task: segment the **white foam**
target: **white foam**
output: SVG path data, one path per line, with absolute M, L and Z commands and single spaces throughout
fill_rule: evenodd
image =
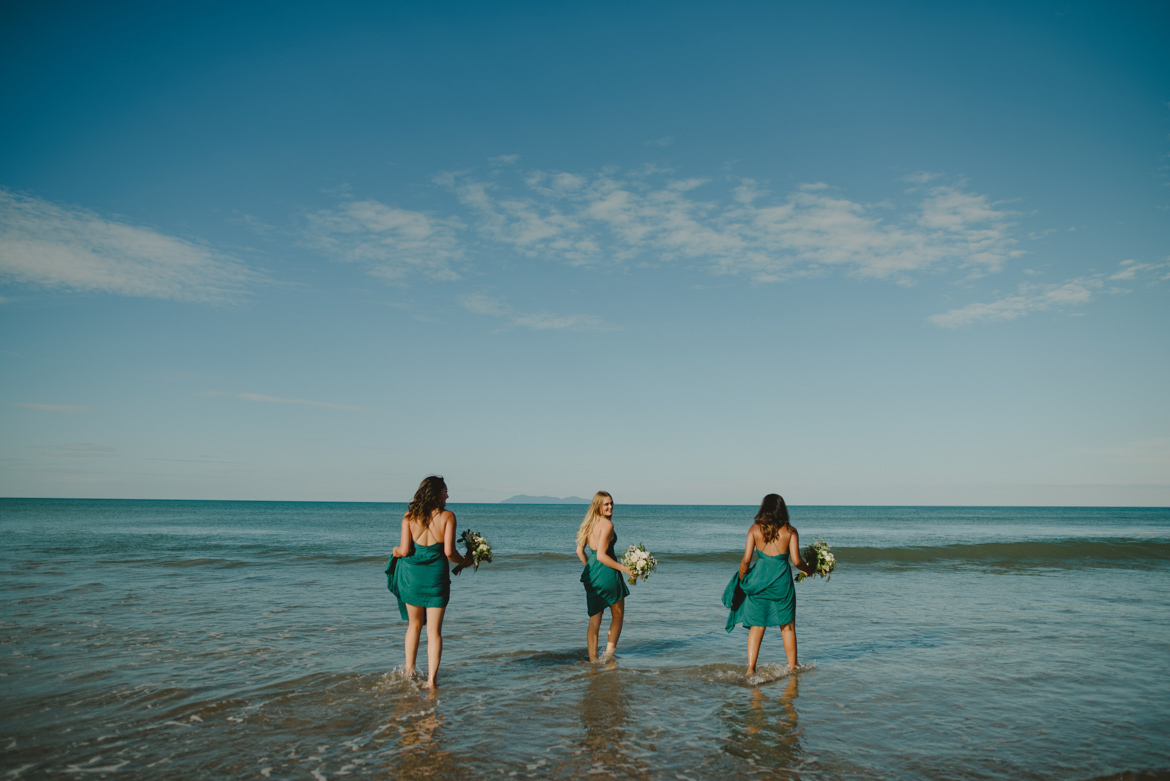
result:
M 785 664 L 765 665 L 758 666 L 755 674 L 743 678 L 744 682 L 753 685 L 758 685 L 768 683 L 815 669 L 815 662 L 791 667 Z

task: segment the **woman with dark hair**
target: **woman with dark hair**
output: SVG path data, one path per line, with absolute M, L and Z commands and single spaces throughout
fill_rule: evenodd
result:
M 471 558 L 460 554 L 456 548 L 456 517 L 444 507 L 449 496 L 443 477 L 429 476 L 422 481 L 402 520 L 400 544 L 394 548 L 386 572 L 390 591 L 397 597 L 401 618 L 408 622 L 405 639 L 405 672 L 413 675 L 422 627 L 427 626 L 428 644 L 428 675 L 427 688 L 435 688 L 442 650 L 442 623 L 450 592 L 450 578 L 447 561 L 456 562 L 456 573 L 472 564 Z
M 795 630 L 795 592 L 789 563 L 809 576 L 815 572 L 813 567 L 800 559 L 798 531 L 790 525 L 787 507 L 782 497 L 776 494 L 769 494 L 764 499 L 747 536 L 744 554 L 738 570 L 725 589 L 722 603 L 731 610 L 726 626 L 729 634 L 739 622 L 749 629 L 748 644 L 748 675 L 754 674 L 760 647 L 767 626 L 780 626 L 789 668 L 794 670 L 797 665 L 797 642 Z M 754 553 L 758 557 L 755 566 L 750 565 Z
M 604 610 L 608 607 L 612 615 L 604 657 L 613 657 L 621 632 L 624 616 L 624 599 L 629 593 L 622 575 L 630 576 L 630 570 L 615 557 L 616 534 L 612 520 L 614 503 L 611 495 L 604 491 L 597 491 L 577 533 L 576 554 L 585 567 L 580 578 L 585 588 L 589 618 L 587 633 L 587 649 L 590 662 L 598 661 L 599 632 Z

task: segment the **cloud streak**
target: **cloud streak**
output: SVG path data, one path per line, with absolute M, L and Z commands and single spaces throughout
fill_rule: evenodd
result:
M 763 282 L 842 271 L 855 276 L 909 282 L 915 273 L 955 266 L 974 276 L 1001 270 L 1009 259 L 1018 255 L 1011 216 L 982 195 L 970 193 L 960 185 L 916 181 L 901 196 L 907 202 L 901 209 L 852 201 L 823 183 L 809 183 L 779 198 L 749 178 L 732 181 L 729 197 L 721 197 L 707 178 L 679 178 L 653 168 L 631 172 L 609 169 L 594 174 L 530 171 L 519 185 L 506 186 L 500 177 L 482 180 L 467 174 L 448 173 L 437 177 L 435 182 L 450 189 L 471 213 L 476 234 L 492 243 L 505 245 L 526 255 L 578 265 L 624 262 L 655 263 L 682 261 L 700 264 L 717 273 L 738 274 Z
M 934 325 L 947 328 L 957 328 L 983 322 L 1007 321 L 1016 319 L 1030 313 L 1085 304 L 1092 300 L 1096 292 L 1102 288 L 1104 283 L 1099 279 L 1082 277 L 1051 285 L 1020 284 L 1018 294 L 1006 296 L 990 303 L 975 303 L 928 317 L 928 322 Z
M 517 328 L 540 331 L 553 330 L 589 331 L 613 331 L 621 328 L 592 315 L 557 315 L 547 312 L 525 313 L 517 311 L 498 298 L 482 294 L 473 294 L 460 297 L 459 302 L 463 308 L 474 314 L 484 315 L 502 319 L 508 328 Z
M 34 403 L 9 402 L 14 406 L 45 412 L 73 414 L 86 413 L 94 411 L 93 408 L 83 406 Z
M 1134 281 L 1154 277 L 1148 284 L 1154 284 L 1170 278 L 1163 270 L 1170 264 L 1143 264 L 1129 259 L 1119 264 L 1119 270 L 1109 275 L 1101 273 L 1079 277 L 1053 284 L 1022 283 L 1017 292 L 986 303 L 974 303 L 928 317 L 927 321 L 934 325 L 947 328 L 958 328 L 979 323 L 1010 321 L 1034 312 L 1056 310 L 1083 305 L 1093 301 L 1101 292 L 1122 293 L 1131 291 L 1116 287 L 1107 288 L 1106 283 L 1112 281 Z
M 229 303 L 241 299 L 248 289 L 262 280 L 262 276 L 232 257 L 205 246 L 150 229 L 115 221 L 78 207 L 57 204 L 0 188 L 0 276 L 11 282 L 44 288 L 207 303 Z
M 119 457 L 118 452 L 112 447 L 98 444 L 86 443 L 77 443 L 55 446 L 48 446 L 40 448 L 45 455 L 56 458 L 96 458 Z
M 515 154 L 492 158 L 489 172 L 481 177 L 465 171 L 438 174 L 433 182 L 454 195 L 458 206 L 442 214 L 427 214 L 369 200 L 350 200 L 308 216 L 306 241 L 336 260 L 363 263 L 372 275 L 397 280 L 415 274 L 439 280 L 459 280 L 456 265 L 473 254 L 498 254 L 501 248 L 525 257 L 579 266 L 684 263 L 716 273 L 745 276 L 759 283 L 838 273 L 910 284 L 920 274 L 961 268 L 969 279 L 1002 270 L 1009 260 L 1019 255 L 1012 213 L 957 181 L 947 183 L 937 174 L 911 176 L 890 201 L 875 204 L 852 200 L 825 183 L 808 183 L 778 196 L 751 179 L 681 177 L 652 165 L 635 170 L 610 168 L 584 173 L 517 169 Z
M 460 276 L 451 265 L 464 257 L 464 249 L 458 235 L 463 226 L 459 219 L 435 217 L 423 213 L 390 206 L 371 200 L 353 200 L 344 202 L 333 209 L 327 209 L 308 215 L 304 238 L 309 245 L 324 252 L 334 260 L 363 264 L 372 275 L 389 280 L 397 280 L 415 274 L 437 280 L 458 280 Z
M 199 395 L 210 396 L 227 397 L 257 403 L 269 403 L 308 406 L 341 411 L 352 411 L 367 412 L 372 410 L 364 407 L 329 402 L 295 398 L 285 398 L 253 393 L 232 393 L 217 391 L 206 391 Z

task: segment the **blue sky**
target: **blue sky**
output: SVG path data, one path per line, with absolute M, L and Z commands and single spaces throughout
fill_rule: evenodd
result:
M 517 493 L 581 496 L 609 489 L 620 503 L 751 503 L 776 490 L 794 504 L 1170 505 L 1170 49 L 1170 11 L 1156 3 L 437 3 L 7 4 L 0 32 L 0 496 L 402 501 L 432 471 L 448 476 L 453 501 L 495 501 Z

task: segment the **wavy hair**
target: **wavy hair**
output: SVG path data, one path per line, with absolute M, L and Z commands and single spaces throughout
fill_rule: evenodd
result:
M 612 501 L 612 496 L 607 492 L 603 491 L 599 491 L 594 495 L 589 508 L 578 530 L 576 539 L 578 547 L 583 547 L 587 544 L 597 519 L 603 516 L 600 511 L 604 500 L 608 498 Z
M 789 525 L 789 513 L 784 499 L 779 494 L 770 494 L 764 497 L 759 510 L 755 518 L 755 522 L 761 525 L 765 544 L 775 540 L 780 531 Z
M 407 516 L 421 524 L 424 528 L 428 527 L 435 511 L 440 510 L 444 507 L 442 492 L 446 485 L 444 479 L 440 476 L 432 475 L 425 478 L 421 483 L 407 509 Z

